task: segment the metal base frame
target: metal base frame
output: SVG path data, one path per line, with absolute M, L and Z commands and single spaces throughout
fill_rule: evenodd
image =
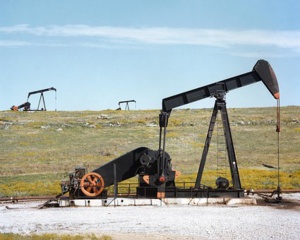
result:
M 225 198 L 223 197 L 232 198 L 239 198 L 244 197 L 244 190 L 242 189 L 213 189 L 209 188 L 205 189 L 194 189 L 192 188 L 188 189 L 184 189 L 173 187 L 167 187 L 165 190 L 165 197 L 168 198 Z M 157 198 L 158 189 L 154 187 L 137 187 L 137 197 L 140 198 L 140 197 L 145 198 Z

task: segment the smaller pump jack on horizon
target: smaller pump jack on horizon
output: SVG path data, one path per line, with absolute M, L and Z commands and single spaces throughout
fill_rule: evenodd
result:
M 10 109 L 14 111 L 18 111 L 20 109 L 24 108 L 23 111 L 47 111 L 45 102 L 44 93 L 45 92 L 53 90 L 56 94 L 57 89 L 52 87 L 50 88 L 44 89 L 30 92 L 28 93 L 27 100 L 26 102 L 18 106 L 13 105 Z M 40 94 L 40 96 L 38 106 L 35 110 L 31 109 L 31 104 L 29 101 L 29 97 L 35 94 Z M 43 104 L 43 105 L 40 109 L 41 101 Z M 55 98 L 56 100 L 56 97 Z
M 121 101 L 118 103 L 119 107 L 117 110 L 121 110 L 121 104 L 125 103 L 126 104 L 125 109 L 126 110 L 130 110 L 129 107 L 129 103 L 134 102 L 136 105 L 136 101 L 134 100 L 124 100 L 126 101 Z

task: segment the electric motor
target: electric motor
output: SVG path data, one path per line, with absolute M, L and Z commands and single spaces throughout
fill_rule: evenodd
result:
M 227 189 L 229 187 L 229 183 L 228 179 L 222 177 L 218 177 L 220 178 L 217 178 L 216 183 L 218 189 Z

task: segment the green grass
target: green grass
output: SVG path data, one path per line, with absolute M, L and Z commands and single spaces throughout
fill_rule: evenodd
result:
M 159 128 L 151 126 L 158 123 L 159 110 L 137 111 L 119 111 L 107 110 L 105 111 L 51 112 L 22 112 L 4 111 L 0 112 L 0 152 L 0 196 L 49 195 L 57 195 L 60 191 L 59 182 L 63 179 L 67 179 L 68 173 L 73 171 L 76 166 L 84 166 L 92 170 L 117 157 L 138 147 L 144 146 L 155 150 L 158 148 Z M 277 156 L 276 108 L 248 108 L 246 109 L 228 109 L 233 138 L 242 185 L 247 188 L 276 188 L 277 170 L 265 168 L 263 164 L 277 167 Z M 171 156 L 174 169 L 181 171 L 183 176 L 177 181 L 188 181 L 190 176 L 194 176 L 192 181 L 194 181 L 198 168 L 206 136 L 212 109 L 178 109 L 173 111 L 169 120 L 166 150 Z M 281 107 L 280 160 L 281 184 L 283 188 L 299 188 L 300 124 L 299 114 L 300 106 Z M 214 185 L 217 174 L 217 149 L 216 126 L 212 140 L 203 178 L 209 184 Z

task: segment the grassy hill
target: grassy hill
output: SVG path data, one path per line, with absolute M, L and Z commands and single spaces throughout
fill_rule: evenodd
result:
M 86 166 L 90 171 L 115 158 L 138 147 L 144 146 L 156 150 L 158 146 L 159 127 L 157 126 L 159 110 L 137 111 L 121 111 L 107 110 L 105 111 L 84 111 L 66 112 L 62 111 L 52 112 L 22 112 L 4 111 L 0 112 L 0 148 L 1 152 L 0 159 L 1 166 L 0 173 L 0 196 L 43 195 L 53 195 L 60 192 L 59 181 L 68 178 L 68 173 L 73 171 L 76 166 Z M 273 189 L 277 187 L 278 136 L 276 131 L 276 108 L 250 108 L 236 109 L 232 108 L 228 110 L 242 186 L 248 189 L 269 188 Z M 172 112 L 169 122 L 166 150 L 171 155 L 174 169 L 181 171 L 182 176 L 179 180 L 194 181 L 197 173 L 211 115 L 212 109 L 179 109 Z M 280 176 L 282 189 L 300 188 L 299 178 L 300 174 L 300 107 L 295 106 L 281 108 L 280 159 Z M 217 160 L 222 161 L 223 157 L 217 149 L 223 146 L 221 136 L 217 137 L 218 125 L 215 129 L 203 178 L 203 183 L 214 186 L 214 181 L 221 170 L 229 178 L 229 168 L 217 166 Z M 264 165 L 273 166 L 276 168 L 268 168 Z

